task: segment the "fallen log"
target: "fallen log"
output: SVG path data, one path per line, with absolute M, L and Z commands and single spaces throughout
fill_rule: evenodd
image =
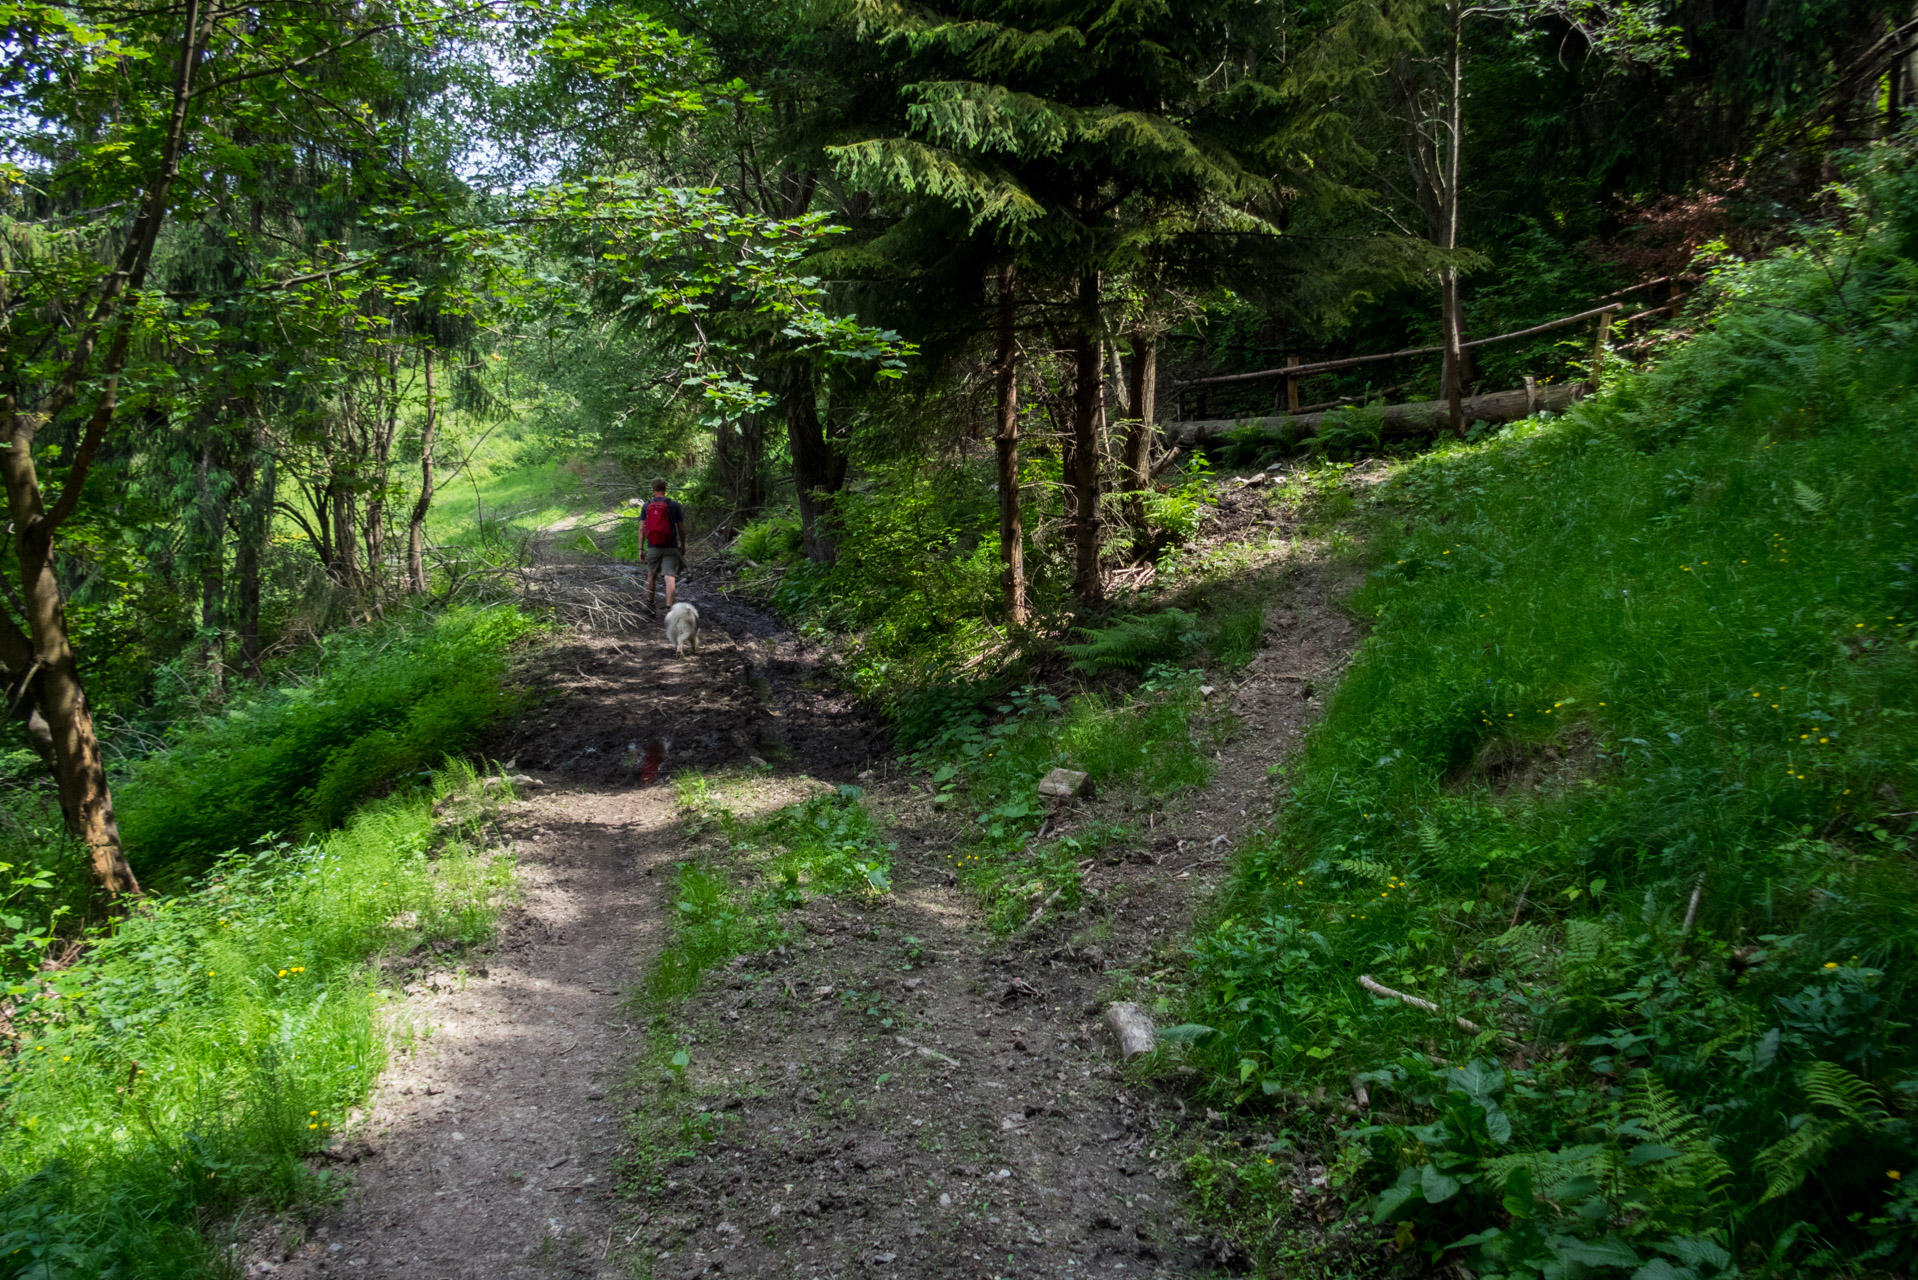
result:
M 1201 419 L 1160 424 L 1164 438 L 1186 446 L 1228 435 L 1247 428 L 1269 432 L 1290 440 L 1302 440 L 1319 435 L 1329 415 L 1325 413 L 1261 416 L 1230 419 Z M 1484 394 L 1466 398 L 1463 403 L 1465 421 L 1500 423 L 1520 420 L 1542 410 L 1564 410 L 1585 393 L 1585 384 L 1570 382 Z M 1442 400 L 1383 406 L 1383 435 L 1390 437 L 1428 434 L 1449 429 L 1450 419 L 1449 403 Z

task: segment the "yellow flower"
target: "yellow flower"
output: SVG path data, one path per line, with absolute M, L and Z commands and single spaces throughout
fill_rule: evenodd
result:
M 277 976 L 283 978 L 288 976 L 288 970 L 284 969 L 280 969 Z
M 1886 1175 L 1889 1179 L 1896 1181 L 1901 1180 L 1902 1176 L 1900 1171 L 1894 1169 L 1892 1170 L 1887 1170 Z
M 1832 970 L 1840 967 L 1838 962 L 1826 962 L 1824 968 L 1828 970 Z
M 318 1124 L 309 1124 L 309 1130 L 314 1130 L 318 1128 Z

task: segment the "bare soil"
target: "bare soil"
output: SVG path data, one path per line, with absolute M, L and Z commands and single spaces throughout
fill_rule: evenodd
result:
M 677 659 L 638 604 L 644 589 L 613 567 L 556 560 L 546 570 L 581 622 L 522 673 L 541 699 L 489 752 L 540 781 L 503 816 L 519 861 L 522 898 L 489 951 L 421 975 L 396 1018 L 417 1029 L 333 1159 L 352 1174 L 348 1195 L 316 1220 L 260 1233 L 245 1267 L 249 1275 L 353 1275 L 455 1280 L 561 1276 L 1203 1276 L 1234 1270 L 1239 1251 L 1186 1212 L 1172 1140 L 1181 1127 L 1207 1123 L 1202 1106 L 1123 1072 L 1099 1018 L 1105 998 L 1165 970 L 1241 836 L 1271 815 L 1277 791 L 1266 770 L 1292 750 L 1358 635 L 1334 601 L 1346 584 L 1264 514 L 1245 512 L 1229 533 L 1273 531 L 1245 572 L 1270 603 L 1267 647 L 1236 677 L 1217 679 L 1211 714 L 1222 736 L 1214 782 L 1166 807 L 1109 794 L 1061 809 L 1057 830 L 1119 821 L 1135 832 L 1086 870 L 1086 907 L 995 939 L 949 868 L 964 820 L 937 810 L 923 784 L 897 771 L 882 727 L 819 675 L 820 658 L 769 615 L 728 596 L 724 572 L 696 566 L 680 594 L 702 609 L 701 652 Z M 866 904 L 818 898 L 792 915 L 798 941 L 710 974 L 697 994 L 652 1026 L 630 998 L 649 957 L 668 938 L 673 863 L 730 853 L 713 835 L 689 835 L 668 779 L 687 768 L 742 778 L 735 800 L 763 810 L 856 777 L 898 845 L 891 893 Z M 684 1073 L 661 1067 L 674 1047 L 690 1055 Z

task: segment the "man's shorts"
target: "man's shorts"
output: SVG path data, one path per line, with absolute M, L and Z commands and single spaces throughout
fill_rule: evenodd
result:
M 677 578 L 680 572 L 681 556 L 680 550 L 676 545 L 660 546 L 649 545 L 644 548 L 646 565 L 650 573 L 656 570 L 662 572 L 664 576 Z

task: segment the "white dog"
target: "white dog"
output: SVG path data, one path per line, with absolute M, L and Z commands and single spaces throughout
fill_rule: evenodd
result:
M 690 603 L 678 602 L 667 612 L 664 623 L 667 640 L 674 648 L 677 656 L 683 656 L 688 652 L 696 654 L 699 624 L 699 611 Z

